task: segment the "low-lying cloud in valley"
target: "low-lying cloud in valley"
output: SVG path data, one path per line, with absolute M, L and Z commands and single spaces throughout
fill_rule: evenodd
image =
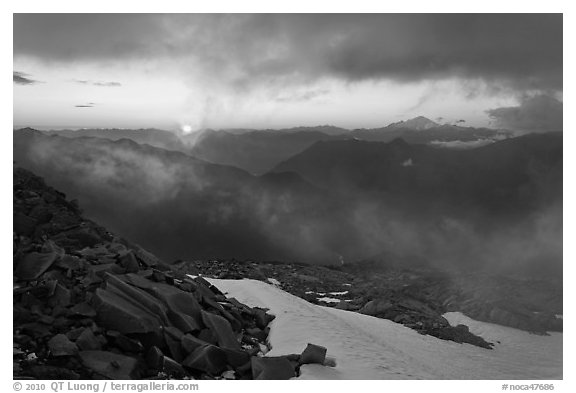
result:
M 548 95 L 542 94 L 530 97 L 523 97 L 519 105 L 510 107 L 504 107 L 488 110 L 487 112 L 491 119 L 493 119 L 496 126 L 507 129 L 524 132 L 534 132 L 563 131 L 563 103 L 559 100 Z

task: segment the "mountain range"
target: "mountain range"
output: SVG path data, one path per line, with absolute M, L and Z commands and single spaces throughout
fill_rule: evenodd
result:
M 437 147 L 468 148 L 487 144 L 513 136 L 509 131 L 438 124 L 421 116 L 416 118 L 391 124 L 383 128 L 348 130 L 328 125 L 312 127 L 298 127 L 275 130 L 237 129 L 214 130 L 208 129 L 186 134 L 153 129 L 128 130 L 124 129 L 90 129 L 55 131 L 47 131 L 47 135 L 56 135 L 68 137 L 95 137 L 116 140 L 124 138 L 143 144 L 186 153 L 210 162 L 235 166 L 257 175 L 265 173 L 273 169 L 277 164 L 306 149 L 318 141 L 356 139 L 371 141 L 389 142 L 400 137 L 409 143 L 428 144 Z
M 85 131 L 82 137 L 70 138 L 70 132 L 59 134 L 25 129 L 14 131 L 14 160 L 21 166 L 37 173 L 68 194 L 82 201 L 87 216 L 134 241 L 143 244 L 168 261 L 184 258 L 223 258 L 283 260 L 334 264 L 368 258 L 386 253 L 401 259 L 419 259 L 449 267 L 499 269 L 514 273 L 522 266 L 532 273 L 561 274 L 562 188 L 562 133 L 544 134 L 504 139 L 476 149 L 439 149 L 432 145 L 412 144 L 403 139 L 395 139 L 387 143 L 357 140 L 345 135 L 327 135 L 316 131 L 227 133 L 221 131 L 203 133 L 192 148 L 158 130 L 146 131 L 138 143 L 134 141 L 136 132 L 123 132 L 129 139 L 119 139 L 111 132 Z M 253 161 L 246 160 L 243 167 L 255 162 L 271 168 L 258 177 L 234 163 L 253 156 Z M 406 132 L 431 132 L 429 128 L 421 131 L 406 128 Z

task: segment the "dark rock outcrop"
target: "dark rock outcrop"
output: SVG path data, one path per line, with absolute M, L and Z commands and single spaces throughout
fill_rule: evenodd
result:
M 250 307 L 227 297 L 214 286 L 201 277 L 194 279 L 174 270 L 140 247 L 113 235 L 98 225 L 82 217 L 76 203 L 68 202 L 64 195 L 44 184 L 43 180 L 18 167 L 14 171 L 14 213 L 17 218 L 14 233 L 14 378 L 57 377 L 61 379 L 109 378 L 114 379 L 149 378 L 197 378 L 220 379 L 263 377 L 288 378 L 296 375 L 293 366 L 284 359 L 283 366 L 289 365 L 290 373 L 276 371 L 275 360 L 259 360 L 267 340 L 268 324 L 274 318 L 263 309 Z M 41 218 L 28 219 L 32 212 L 41 212 Z M 251 367 L 257 364 L 256 374 Z

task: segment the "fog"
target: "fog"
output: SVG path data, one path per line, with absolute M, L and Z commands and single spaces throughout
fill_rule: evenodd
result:
M 77 198 L 86 215 L 110 230 L 151 250 L 169 263 L 179 259 L 224 258 L 293 261 L 336 265 L 368 259 L 389 263 L 429 263 L 436 267 L 461 271 L 479 270 L 497 274 L 512 274 L 516 276 L 560 276 L 562 271 L 562 219 L 561 168 L 554 167 L 543 173 L 534 172 L 524 185 L 523 198 L 503 202 L 504 210 L 484 205 L 480 198 L 458 206 L 449 199 L 432 195 L 414 195 L 406 199 L 354 188 L 334 189 L 317 186 L 295 174 L 272 174 L 256 177 L 236 168 L 209 164 L 184 154 L 140 145 L 127 140 L 113 141 L 91 138 L 73 139 L 16 131 L 14 153 L 16 163 L 43 176 L 50 185 L 67 193 L 69 198 Z

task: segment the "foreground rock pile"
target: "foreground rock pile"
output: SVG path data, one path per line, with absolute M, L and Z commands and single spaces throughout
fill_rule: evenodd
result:
M 275 318 L 263 309 L 249 307 L 232 298 L 228 298 L 215 287 L 200 277 L 194 279 L 171 269 L 145 250 L 113 235 L 89 220 L 83 219 L 76 203 L 67 201 L 63 194 L 45 185 L 42 179 L 18 167 L 14 171 L 14 288 L 13 292 L 14 378 L 63 379 L 128 379 L 151 378 L 226 379 L 284 379 L 297 376 L 301 363 L 324 363 L 326 349 L 312 345 L 301 354 L 278 357 L 262 357 L 267 351 L 268 324 Z

